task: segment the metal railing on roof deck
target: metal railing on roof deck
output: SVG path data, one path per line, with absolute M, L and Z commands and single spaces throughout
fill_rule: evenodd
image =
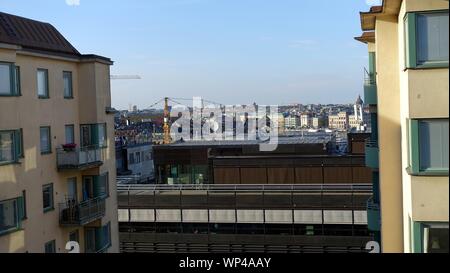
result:
M 117 188 L 118 192 L 134 192 L 153 191 L 157 192 L 162 191 L 199 191 L 222 192 L 252 192 L 259 191 L 282 192 L 328 192 L 346 192 L 350 191 L 355 192 L 372 192 L 372 184 L 293 184 L 247 184 L 249 185 L 242 184 L 236 185 L 228 184 L 230 185 L 219 184 L 179 184 L 175 185 L 159 184 L 144 185 L 130 184 L 126 185 L 118 185 Z
M 371 85 L 376 84 L 376 77 L 374 73 L 370 73 L 365 67 L 364 70 L 364 83 L 367 85 Z

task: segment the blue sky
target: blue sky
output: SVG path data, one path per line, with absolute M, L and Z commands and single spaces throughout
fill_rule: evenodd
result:
M 1 11 L 51 23 L 82 53 L 94 53 L 112 58 L 115 62 L 111 74 L 140 75 L 142 80 L 118 80 L 112 82 L 113 107 L 127 110 L 129 103 L 144 109 L 164 96 L 188 98 L 199 96 L 225 104 L 246 104 L 255 102 L 261 104 L 310 103 L 342 103 L 353 102 L 358 94 L 362 94 L 363 68 L 368 63 L 366 47 L 352 38 L 360 34 L 359 11 L 366 11 L 373 0 L 140 0 L 0 0 Z

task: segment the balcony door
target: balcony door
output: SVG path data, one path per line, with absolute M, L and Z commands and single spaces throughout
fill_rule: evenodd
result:
M 69 178 L 68 181 L 68 200 L 75 202 L 77 202 L 78 199 L 77 194 L 77 181 L 76 177 L 72 178 Z
M 96 126 L 90 125 L 81 125 L 81 147 L 84 148 L 91 148 L 97 146 L 98 146 L 98 131 L 96 130 Z
M 83 190 L 83 201 L 87 201 L 87 200 L 95 198 L 94 185 L 94 177 L 92 176 L 87 176 L 83 177 L 83 186 L 82 184 Z

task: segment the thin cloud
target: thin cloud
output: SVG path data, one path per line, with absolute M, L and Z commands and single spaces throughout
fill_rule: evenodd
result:
M 313 40 L 298 40 L 291 42 L 289 45 L 290 48 L 295 48 L 308 47 L 313 46 L 317 44 L 317 41 Z
M 65 0 L 66 4 L 69 6 L 79 6 L 80 4 L 80 0 Z
M 383 1 L 379 0 L 366 0 L 366 4 L 370 6 L 374 6 L 381 5 L 381 2 Z

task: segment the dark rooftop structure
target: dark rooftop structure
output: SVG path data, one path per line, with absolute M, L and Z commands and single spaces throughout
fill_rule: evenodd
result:
M 81 54 L 73 45 L 71 45 L 64 37 L 55 27 L 48 23 L 34 20 L 6 13 L 0 12 L 0 43 L 15 45 L 20 47 L 26 51 L 38 53 L 45 53 L 65 57 L 81 59 L 99 59 L 108 62 L 112 61 L 108 58 L 92 54 L 86 55 Z

